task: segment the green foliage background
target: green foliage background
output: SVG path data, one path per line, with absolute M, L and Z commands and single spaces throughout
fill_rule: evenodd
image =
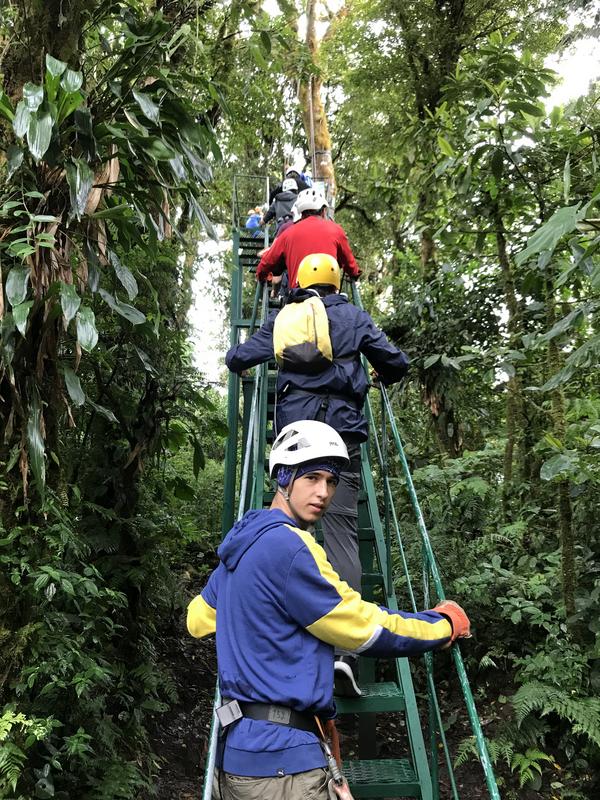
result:
M 298 7 L 281 1 L 278 14 L 254 2 L 100 2 L 44 3 L 6 4 L 0 24 L 0 176 L 0 267 L 2 275 L 0 346 L 0 712 L 0 797 L 151 798 L 157 766 L 148 737 L 148 722 L 175 701 L 173 681 L 156 653 L 156 630 L 182 613 L 181 566 L 192 555 L 198 569 L 218 538 L 225 428 L 223 402 L 193 366 L 188 319 L 194 271 L 207 261 L 206 237 L 226 236 L 234 173 L 278 175 L 294 147 L 309 153 L 295 94 L 298 77 L 319 69 L 326 87 L 337 182 L 337 218 L 347 230 L 363 271 L 362 296 L 374 316 L 413 359 L 410 380 L 393 392 L 393 401 L 448 593 L 468 608 L 477 634 L 467 652 L 491 750 L 506 797 L 595 797 L 600 769 L 599 483 L 600 403 L 598 378 L 600 265 L 597 86 L 563 109 L 546 105 L 556 77 L 543 63 L 546 55 L 595 33 L 593 3 L 552 0 L 349 2 L 330 15 L 317 65 L 297 38 Z M 419 570 L 418 533 L 397 464 L 391 463 L 393 488 L 411 565 Z M 465 738 L 456 749 L 456 763 L 468 772 L 474 742 Z M 214 281 L 217 294 L 227 291 L 226 263 Z M 583 22 L 567 32 L 565 18 L 578 11 Z

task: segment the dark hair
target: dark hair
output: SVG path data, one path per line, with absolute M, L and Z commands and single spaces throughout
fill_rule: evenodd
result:
M 311 216 L 321 216 L 322 211 L 325 206 L 323 206 L 320 210 L 316 210 L 312 209 L 303 211 L 301 216 L 304 218 Z
M 320 296 L 325 296 L 339 292 L 333 284 L 315 284 L 306 288 L 309 288 L 317 291 Z

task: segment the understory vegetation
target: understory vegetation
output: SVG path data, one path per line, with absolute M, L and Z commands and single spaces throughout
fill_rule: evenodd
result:
M 366 307 L 413 362 L 408 380 L 390 393 L 448 595 L 466 606 L 476 634 L 463 650 L 504 797 L 593 798 L 600 789 L 600 261 L 600 126 L 597 85 L 562 105 L 549 100 L 558 80 L 546 57 L 597 37 L 597 4 L 586 0 L 419 0 L 304 4 L 157 0 L 5 2 L 0 20 L 0 632 L 0 797 L 103 800 L 152 798 L 159 765 L 148 730 L 177 699 L 170 666 L 157 654 L 157 631 L 182 619 L 186 563 L 193 557 L 194 580 L 220 538 L 226 400 L 196 368 L 191 336 L 192 283 L 197 270 L 214 270 L 214 293 L 227 294 L 229 261 L 214 265 L 208 239 L 228 238 L 233 174 L 278 176 L 294 148 L 310 162 L 301 86 L 319 84 L 328 116 L 338 221 L 345 227 L 363 273 L 360 290 Z M 419 572 L 420 540 L 398 463 L 391 461 L 392 486 L 411 567 Z M 320 47 L 303 39 L 301 18 L 306 6 L 321 15 Z M 454 747 L 457 765 L 472 765 L 476 749 L 464 736 Z

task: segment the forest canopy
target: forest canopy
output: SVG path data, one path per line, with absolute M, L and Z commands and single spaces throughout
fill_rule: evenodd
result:
M 335 197 L 336 219 L 346 230 L 360 265 L 363 302 L 386 332 L 411 358 L 410 375 L 391 397 L 448 593 L 468 609 L 477 635 L 465 651 L 491 754 L 506 797 L 592 798 L 600 787 L 600 491 L 600 208 L 598 85 L 582 76 L 581 96 L 552 108 L 548 99 L 558 78 L 546 59 L 598 37 L 599 7 L 590 0 L 391 0 L 335 2 L 176 0 L 6 0 L 0 16 L 0 489 L 0 798 L 151 798 L 167 765 L 156 757 L 153 730 L 177 703 L 176 664 L 160 649 L 165 630 L 180 624 L 187 591 L 200 586 L 220 538 L 226 401 L 195 365 L 190 326 L 194 275 L 212 269 L 215 294 L 228 292 L 230 261 L 210 262 L 208 240 L 228 240 L 233 176 L 242 172 L 278 179 L 289 160 L 327 180 Z M 411 559 L 418 565 L 417 529 L 397 464 L 391 464 L 394 501 Z M 468 771 L 474 751 L 471 738 L 457 741 L 456 762 Z

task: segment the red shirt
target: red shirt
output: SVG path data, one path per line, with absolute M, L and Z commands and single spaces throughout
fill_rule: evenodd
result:
M 296 287 L 298 268 L 300 263 L 305 256 L 317 253 L 325 253 L 334 257 L 341 268 L 351 277 L 358 277 L 359 268 L 351 251 L 346 234 L 341 226 L 330 220 L 326 220 L 319 216 L 311 215 L 299 221 L 278 235 L 271 246 L 264 253 L 258 265 L 256 274 L 259 279 L 265 280 L 270 272 L 279 276 L 287 266 L 289 284 L 290 288 Z

